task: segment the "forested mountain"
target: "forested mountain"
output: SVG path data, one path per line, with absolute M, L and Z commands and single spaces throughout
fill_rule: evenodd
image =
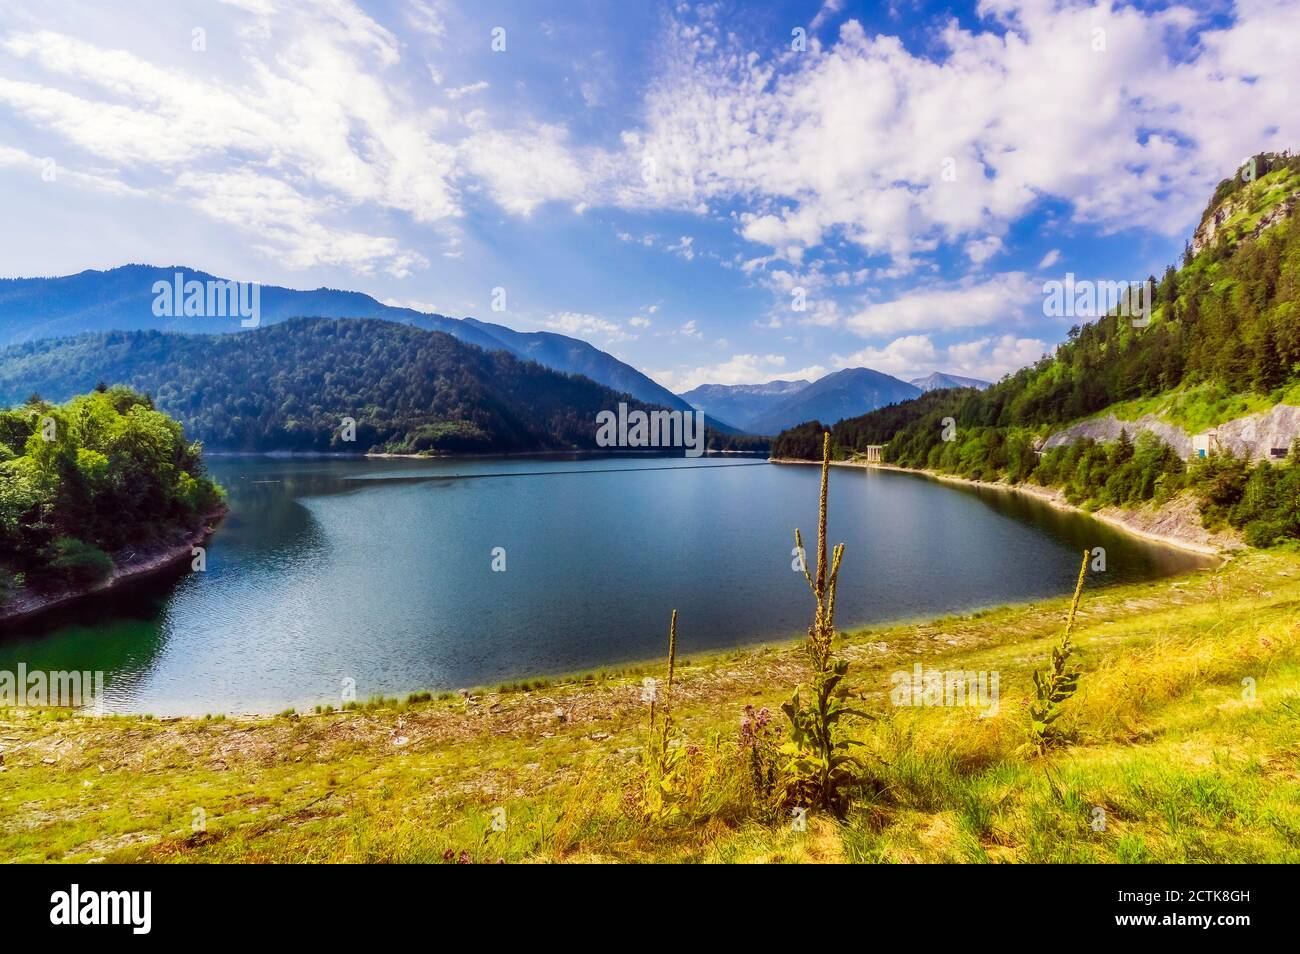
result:
M 384 321 L 343 319 L 296 319 L 251 331 L 224 335 L 177 335 L 155 331 L 109 332 L 11 346 L 0 352 L 0 405 L 24 400 L 33 389 L 49 400 L 89 390 L 98 382 L 124 384 L 152 396 L 158 407 L 181 421 L 189 435 L 218 450 L 507 452 L 595 447 L 595 414 L 625 401 L 632 407 L 648 406 L 580 376 L 558 373 L 500 350 L 489 351 L 465 344 L 448 335 Z M 355 441 L 345 440 L 344 418 L 355 420 Z
M 751 422 L 749 429 L 757 433 L 776 434 L 784 429 L 806 421 L 817 420 L 832 422 L 859 415 L 867 411 L 918 396 L 922 392 L 917 387 L 893 377 L 867 368 L 849 368 L 828 375 L 784 398 Z
M 860 416 L 843 420 L 830 426 L 835 448 L 844 456 L 863 451 L 870 445 L 885 445 L 906 429 L 922 421 L 931 422 L 941 431 L 943 419 L 957 413 L 965 399 L 972 393 L 970 389 L 939 389 L 925 392 L 919 397 L 884 407 Z M 772 453 L 774 457 L 801 460 L 816 460 L 821 454 L 822 434 L 828 427 L 815 419 L 784 431 L 774 440 Z
M 128 265 L 103 271 L 89 270 L 74 275 L 48 278 L 0 279 L 0 345 L 99 331 L 153 330 L 200 334 L 226 333 L 242 331 L 239 316 L 159 317 L 153 313 L 154 282 L 172 283 L 178 271 L 189 281 L 222 281 L 207 273 L 179 266 L 163 267 Z M 502 349 L 557 371 L 580 374 L 651 404 L 685 410 L 688 404 L 634 368 L 582 340 L 548 332 L 522 333 L 499 325 L 386 305 L 363 293 L 332 289 L 299 290 L 264 284 L 259 289 L 261 325 L 270 325 L 295 317 L 376 318 L 444 332 L 460 340 L 490 350 Z
M 672 409 L 689 410 L 689 403 L 630 366 L 584 341 L 552 332 L 519 332 L 501 325 L 466 317 L 461 323 L 492 338 L 520 358 L 536 361 L 544 366 L 567 373 L 580 374 L 617 391 L 625 392 L 645 402 Z M 729 432 L 731 422 L 711 420 L 709 426 Z
M 838 455 L 854 454 L 870 444 L 886 444 L 885 460 L 904 466 L 927 468 L 982 479 L 1031 480 L 1064 488 L 1071 499 L 1088 504 L 1129 503 L 1173 493 L 1187 484 L 1197 487 L 1207 520 L 1226 520 L 1257 541 L 1300 536 L 1300 469 L 1294 465 L 1248 467 L 1248 463 L 1217 452 L 1188 472 L 1177 455 L 1151 435 L 1134 432 L 1105 447 L 1089 439 L 1037 453 L 1045 437 L 1060 426 L 1107 409 L 1128 421 L 1148 412 L 1196 430 L 1281 403 L 1300 404 L 1300 221 L 1293 213 L 1300 198 L 1300 157 L 1267 154 L 1254 157 L 1255 179 L 1224 180 L 1203 217 L 1196 247 L 1188 243 L 1181 269 L 1170 265 L 1159 279 L 1148 279 L 1154 307 L 1147 326 L 1115 313 L 1072 329 L 1054 354 L 982 391 L 959 389 L 933 391 L 916 400 L 835 424 L 831 431 Z M 774 441 L 773 456 L 816 459 L 816 424 L 785 432 Z

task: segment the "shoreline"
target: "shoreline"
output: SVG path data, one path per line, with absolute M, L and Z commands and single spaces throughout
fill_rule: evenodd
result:
M 214 715 L 236 723 L 272 719 L 289 710 L 299 717 L 358 714 L 375 707 L 425 700 L 461 699 L 473 702 L 481 698 L 551 693 L 638 678 L 661 671 L 664 664 L 662 657 L 641 657 L 549 673 L 532 671 L 503 677 L 490 683 L 380 691 L 356 700 L 357 709 L 340 708 L 335 700 L 283 699 L 247 708 L 221 710 L 203 706 L 183 710 L 165 703 L 147 708 L 105 712 L 107 718 L 157 718 L 164 723 L 198 722 Z M 992 602 L 944 612 L 913 615 L 836 627 L 836 637 L 847 646 L 879 646 L 878 635 L 908 629 L 924 632 L 951 628 L 999 613 L 1031 613 L 1059 602 L 1068 605 L 1069 592 L 1057 595 L 1006 602 Z M 739 660 L 750 661 L 797 652 L 807 638 L 805 634 L 793 631 L 750 642 L 707 648 L 684 654 L 678 661 L 678 667 L 709 669 Z M 1153 580 L 1131 581 L 1108 589 L 1138 591 L 1165 584 L 1179 588 L 1206 570 L 1200 567 Z M 320 704 L 326 704 L 324 712 L 316 710 Z
M 183 541 L 147 551 L 143 555 L 119 565 L 115 561 L 114 570 L 107 578 L 89 587 L 46 595 L 25 592 L 0 609 L 0 631 L 18 622 L 30 620 L 54 609 L 65 607 L 101 594 L 124 582 L 133 582 L 166 569 L 192 556 L 192 548 L 211 537 L 220 521 L 228 514 L 228 507 L 203 516 L 200 528 L 187 533 Z
M 832 461 L 832 467 L 863 469 L 877 468 L 962 485 L 1021 493 L 1062 511 L 1080 513 L 1111 525 L 1122 532 L 1166 546 L 1225 559 L 1227 550 L 1150 532 L 1067 503 L 1060 492 L 1035 485 L 1021 486 L 972 480 L 884 464 L 868 464 L 863 461 Z M 369 701 L 391 697 L 399 699 L 413 695 L 450 693 L 476 695 L 499 692 L 499 686 L 539 682 L 548 686 L 575 684 L 598 672 L 619 676 L 647 672 L 662 664 L 662 660 L 652 658 L 616 660 L 605 664 L 556 672 L 522 672 L 501 678 L 497 687 L 489 684 L 432 689 L 422 685 L 408 690 L 391 690 L 370 697 Z M 213 520 L 220 521 L 226 512 L 204 518 L 204 527 L 191 535 L 190 541 L 123 568 L 94 589 L 64 595 L 31 611 L 8 617 L 0 610 L 0 637 L 10 623 L 95 595 L 122 580 L 134 580 L 167 567 L 190 555 L 190 547 L 216 530 Z M 1043 599 L 1014 602 L 995 602 L 937 615 L 908 616 L 851 626 L 841 631 L 842 636 L 855 636 L 903 626 L 932 626 L 944 620 L 961 619 L 974 613 L 1026 610 Z M 792 632 L 693 653 L 693 663 L 740 653 L 746 654 L 788 650 L 802 641 L 801 633 Z M 284 700 L 264 705 L 221 712 L 235 719 L 254 719 L 269 716 L 287 706 L 309 708 L 314 702 Z M 818 461 L 768 458 L 768 463 L 820 467 Z M 168 719 L 195 719 L 199 712 L 167 709 Z M 1194 572 L 1174 574 L 1173 581 L 1192 576 Z M 141 715 L 137 710 L 117 713 L 126 716 Z
M 629 808 L 628 793 L 642 791 L 648 716 L 642 677 L 623 671 L 584 680 L 363 703 L 348 708 L 215 718 L 159 718 L 141 714 L 53 720 L 40 711 L 0 711 L 5 781 L 12 818 L 0 833 L 0 850 L 17 862 L 195 862 L 280 860 L 434 862 L 470 853 L 469 862 L 778 861 L 860 859 L 862 840 L 841 844 L 839 822 L 810 815 L 809 836 L 792 838 L 778 815 L 736 816 L 748 803 L 748 766 L 731 755 L 745 709 L 775 713 L 809 671 L 797 642 L 774 648 L 679 658 L 672 706 L 691 775 L 719 788 L 683 785 L 690 811 L 660 827 Z M 1235 757 L 1212 765 L 1227 797 L 1240 791 L 1243 818 L 1289 806 L 1294 740 L 1287 703 L 1300 689 L 1300 643 L 1293 610 L 1300 591 L 1300 553 L 1254 550 L 1216 572 L 1090 590 L 1076 632 L 1084 669 L 1067 725 L 1081 729 L 1068 747 L 1039 758 L 1021 748 L 1033 674 L 1059 642 L 1071 599 L 1065 595 L 1017 609 L 937 620 L 933 625 L 845 632 L 840 646 L 860 708 L 871 718 L 850 722 L 850 737 L 866 746 L 885 784 L 903 794 L 847 816 L 849 838 L 882 837 L 870 855 L 898 864 L 972 861 L 1134 863 L 1128 845 L 1145 838 L 1156 863 L 1213 853 L 1209 860 L 1297 860 L 1297 849 L 1284 824 L 1250 830 L 1222 817 L 1219 801 L 1179 820 L 1188 842 L 1171 844 L 1166 804 L 1134 796 L 1131 781 L 1159 767 L 1172 791 L 1194 791 L 1217 753 L 1230 746 Z M 918 663 L 932 672 L 999 672 L 1001 708 L 987 717 L 942 707 L 892 708 L 892 673 L 912 673 Z M 1091 773 L 1072 780 L 1097 803 L 1123 805 L 1122 829 L 1102 840 L 1081 825 L 1062 831 L 1059 794 L 1041 780 L 1053 766 Z M 971 857 L 968 833 L 953 822 L 975 792 L 983 805 L 1003 806 L 994 837 Z M 521 841 L 483 834 L 501 804 L 513 819 L 548 819 L 546 826 L 510 825 Z M 1236 682 L 1242 673 L 1268 673 L 1267 690 L 1244 705 Z M 933 777 L 937 795 L 921 807 L 909 787 Z M 190 821 L 194 806 L 207 806 L 207 830 L 196 835 Z M 148 804 L 146 815 L 120 811 L 123 804 Z M 935 771 L 919 777 L 912 752 Z M 733 785 L 741 801 L 715 801 Z
M 542 694 L 661 672 L 664 660 L 654 656 L 632 658 L 572 669 L 547 672 L 533 670 L 505 675 L 493 682 L 433 687 L 426 685 L 408 689 L 384 690 L 356 700 L 359 710 L 416 700 L 457 698 L 471 700 L 495 696 Z M 908 629 L 927 632 L 977 620 L 994 613 L 1029 613 L 1060 601 L 1068 604 L 1069 593 L 1064 591 L 1060 595 L 974 605 L 964 608 L 837 626 L 837 637 L 850 645 L 871 644 L 878 634 Z M 158 717 L 164 722 L 197 721 L 213 714 L 233 721 L 270 719 L 289 710 L 300 716 L 328 715 L 332 700 L 284 698 L 246 708 L 220 710 L 202 706 L 192 709 L 167 705 L 110 712 L 109 716 L 127 718 Z M 736 659 L 751 660 L 794 652 L 806 641 L 806 634 L 792 631 L 734 645 L 705 648 L 684 655 L 677 663 L 682 667 L 713 667 Z M 1190 568 L 1167 577 L 1123 583 L 1106 589 L 1138 591 L 1157 586 L 1183 587 L 1210 568 Z M 1227 554 L 1217 554 L 1222 567 L 1227 561 Z M 327 705 L 325 712 L 312 711 L 323 703 Z M 350 710 L 336 709 L 341 716 Z
M 1130 535 L 1173 548 L 1224 559 L 1229 549 L 1146 531 L 1100 512 L 1089 512 L 1065 501 L 1061 492 L 1042 487 L 993 483 L 882 464 L 836 460 L 831 466 L 868 470 L 873 468 L 918 476 L 948 483 L 1024 494 L 1056 509 L 1092 517 Z M 0 634 L 10 624 L 98 594 L 121 581 L 138 579 L 161 570 L 189 556 L 191 547 L 216 531 L 215 523 L 225 516 L 225 511 L 204 518 L 205 526 L 190 536 L 189 541 L 118 569 L 111 578 L 89 590 L 63 594 L 38 606 L 10 616 L 0 609 Z M 616 661 L 599 666 L 549 673 L 528 672 L 506 677 L 500 685 L 537 682 L 552 686 L 579 682 L 592 673 L 603 672 L 622 675 L 641 673 L 662 664 L 653 658 Z M 951 613 L 903 617 L 845 628 L 841 634 L 859 636 L 870 632 L 909 626 L 930 626 L 944 620 L 993 611 L 1028 609 L 1039 600 L 997 602 Z M 784 650 L 797 645 L 802 638 L 796 631 L 730 647 L 703 651 L 694 657 L 701 661 L 737 653 L 759 653 Z M 499 691 L 487 685 L 434 689 L 423 687 L 391 693 L 397 699 L 413 695 L 448 692 L 475 695 Z M 250 709 L 228 710 L 222 714 L 232 718 L 263 718 L 271 715 L 290 702 L 284 700 Z M 769 463 L 820 467 L 819 462 L 767 457 Z M 196 711 L 180 713 L 170 708 L 168 718 L 197 718 Z M 311 701 L 301 701 L 294 706 L 310 707 Z M 366 701 L 387 698 L 383 692 Z M 1174 579 L 1183 579 L 1190 574 L 1180 573 Z M 133 710 L 122 715 L 140 715 Z
M 403 454 L 372 452 L 263 451 L 213 451 L 205 449 L 204 456 L 211 458 L 225 458 L 254 457 L 274 459 L 334 459 L 353 460 L 376 459 L 441 460 L 509 458 L 541 458 L 585 456 L 615 459 L 625 457 L 666 457 L 675 458 L 679 456 L 654 450 L 620 450 L 615 454 L 603 449 L 593 449 L 472 453 L 417 454 Z M 707 450 L 700 456 L 745 456 L 769 459 L 765 451 Z
M 368 459 L 456 460 L 461 459 L 478 459 L 583 456 L 617 459 L 625 457 L 661 457 L 678 460 L 681 455 L 651 450 L 620 450 L 617 454 L 598 449 L 593 450 L 538 451 L 522 452 L 424 454 L 403 454 L 368 452 L 355 455 L 328 455 L 333 456 L 352 456 Z M 699 457 L 718 456 L 749 456 L 766 458 L 763 451 L 706 450 Z
M 940 473 L 925 469 L 906 468 L 890 464 L 853 461 L 832 461 L 831 466 L 867 470 L 882 470 L 918 476 L 941 482 L 976 488 L 989 489 L 1030 497 L 1056 509 L 1090 517 L 1137 538 L 1189 552 L 1221 558 L 1228 552 L 1245 548 L 1239 541 L 1225 533 L 1212 534 L 1197 524 L 1190 524 L 1181 518 L 1176 521 L 1176 528 L 1196 537 L 1181 536 L 1148 528 L 1137 520 L 1145 508 L 1106 508 L 1096 511 L 1089 511 L 1068 502 L 1060 490 L 1032 484 L 1009 484 L 1003 481 L 989 482 Z M 820 462 L 781 458 L 769 458 L 769 462 L 780 465 L 820 466 Z

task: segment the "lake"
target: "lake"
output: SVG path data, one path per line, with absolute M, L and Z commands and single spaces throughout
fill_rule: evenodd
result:
M 0 635 L 0 670 L 104 670 L 109 710 L 171 714 L 266 712 L 341 700 L 344 685 L 354 685 L 356 698 L 475 686 L 645 660 L 664 654 L 671 610 L 678 609 L 680 655 L 801 636 L 814 606 L 803 576 L 792 568 L 793 529 L 798 525 L 815 560 L 819 470 L 747 458 L 572 457 L 455 460 L 211 457 L 209 470 L 228 489 L 231 512 L 208 544 L 206 572 L 181 570 L 132 585 Z M 847 545 L 839 586 L 837 621 L 841 629 L 1061 595 L 1072 591 L 1083 547 L 1105 547 L 1107 568 L 1090 586 L 1154 578 L 1212 564 L 1212 559 L 1139 541 L 1083 515 L 1066 513 L 1020 495 L 956 487 L 905 473 L 837 468 L 831 472 L 830 539 Z

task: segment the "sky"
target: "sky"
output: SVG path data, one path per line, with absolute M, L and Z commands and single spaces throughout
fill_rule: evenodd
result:
M 0 277 L 56 275 L 135 262 L 192 267 L 242 281 L 361 290 L 392 304 L 582 337 L 674 389 L 814 377 L 860 365 L 908 378 L 939 370 L 993 380 L 1048 353 L 1078 319 L 1046 316 L 1043 284 L 1054 279 L 1139 280 L 1178 260 L 1214 186 L 1254 152 L 1300 148 L 1300 0 L 1121 5 L 1051 0 L 985 0 L 976 4 L 829 0 L 776 3 L 274 0 L 0 3 Z

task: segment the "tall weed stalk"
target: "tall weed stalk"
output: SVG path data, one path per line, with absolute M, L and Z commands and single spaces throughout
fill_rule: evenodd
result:
M 840 723 L 843 716 L 864 714 L 846 706 L 849 691 L 844 682 L 850 663 L 836 656 L 834 618 L 837 581 L 845 546 L 838 543 L 827 560 L 828 479 L 830 456 L 830 433 L 824 432 L 819 514 L 816 574 L 810 575 L 799 529 L 794 533 L 804 575 L 816 601 L 815 615 L 804 648 L 811 672 L 808 682 L 797 687 L 790 700 L 781 706 L 790 723 L 790 737 L 781 749 L 784 759 L 784 801 L 789 805 L 820 808 L 840 815 L 847 809 L 850 788 L 862 764 L 849 750 L 858 743 L 843 736 Z
M 1068 740 L 1057 724 L 1065 703 L 1077 691 L 1080 674 L 1079 670 L 1068 663 L 1074 652 L 1072 634 L 1090 557 L 1089 551 L 1085 549 L 1067 621 L 1065 632 L 1060 644 L 1053 647 L 1049 667 L 1033 672 L 1035 695 L 1029 706 L 1028 748 L 1040 755 Z
M 670 627 L 667 678 L 661 695 L 657 687 L 650 705 L 648 757 L 643 796 L 644 811 L 647 817 L 662 821 L 681 813 L 681 777 L 684 753 L 679 734 L 673 722 L 671 702 L 674 678 L 677 635 L 677 611 L 673 609 Z

